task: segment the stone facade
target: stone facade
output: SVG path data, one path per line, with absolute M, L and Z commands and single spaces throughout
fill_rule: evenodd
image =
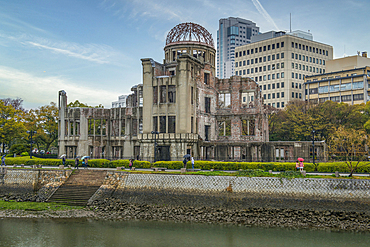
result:
M 105 158 L 114 159 L 133 158 L 151 161 L 162 160 L 181 160 L 186 153 L 197 159 L 260 161 L 271 161 L 276 159 L 274 149 L 269 143 L 268 116 L 271 111 L 270 107 L 264 105 L 260 87 L 253 79 L 236 76 L 226 79 L 215 78 L 215 57 L 216 51 L 213 46 L 213 40 L 208 31 L 198 25 L 190 23 L 184 23 L 177 26 L 169 32 L 164 49 L 165 57 L 163 64 L 148 58 L 141 59 L 143 70 L 143 82 L 131 89 L 133 93 L 127 97 L 126 107 L 108 109 L 90 108 L 67 108 L 67 96 L 65 91 L 59 91 L 59 154 L 65 153 L 70 159 L 78 155 L 88 155 L 94 158 Z M 284 155 L 290 161 L 298 157 Z M 325 148 L 325 144 L 318 144 L 317 148 Z M 291 143 L 292 149 L 300 150 Z

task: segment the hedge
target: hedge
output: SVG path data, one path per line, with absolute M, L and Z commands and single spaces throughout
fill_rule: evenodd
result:
M 266 171 L 270 170 L 275 171 L 296 171 L 295 162 L 229 162 L 207 161 L 195 161 L 194 168 L 204 170 L 235 170 L 260 169 Z M 22 164 L 27 165 L 36 165 L 40 164 L 44 166 L 57 166 L 62 165 L 62 159 L 45 159 L 37 158 L 29 159 L 29 155 L 24 157 L 10 158 L 5 158 L 6 165 L 12 166 L 13 164 L 20 165 Z M 168 169 L 179 169 L 183 167 L 183 161 L 158 161 L 153 164 L 147 161 L 141 161 L 135 160 L 133 164 L 134 167 L 139 168 L 164 167 Z M 127 168 L 129 167 L 129 160 L 119 160 L 111 161 L 104 159 L 93 159 L 88 161 L 88 167 L 110 168 L 121 167 L 123 166 Z M 329 162 L 327 163 L 320 163 L 316 164 L 318 172 L 334 173 L 336 171 L 349 173 L 350 171 L 345 162 Z M 370 173 L 370 162 L 361 162 L 359 168 L 354 172 L 359 173 Z M 305 163 L 304 170 L 308 172 L 315 172 L 315 166 L 311 163 Z M 74 168 L 74 159 L 66 159 L 66 166 L 70 165 Z M 190 160 L 187 164 L 187 169 L 192 167 Z M 81 159 L 78 165 L 82 166 Z
M 10 166 L 15 165 L 19 165 L 23 164 L 29 166 L 34 165 L 38 165 L 40 164 L 44 166 L 57 166 L 62 165 L 62 159 L 50 159 L 34 158 L 30 159 L 28 155 L 24 157 L 10 158 L 6 158 L 5 163 Z M 104 159 L 92 159 L 88 161 L 88 167 L 109 168 L 121 167 L 122 166 L 129 167 L 129 160 L 121 160 L 111 161 Z M 150 168 L 151 166 L 150 162 L 146 161 L 134 161 L 133 166 L 137 168 Z M 73 168 L 75 165 L 75 159 L 67 159 L 65 163 L 66 166 L 71 165 Z M 79 161 L 79 166 L 82 166 L 82 160 Z
M 296 162 L 229 162 L 207 161 L 194 161 L 194 169 L 208 170 L 212 169 L 217 170 L 235 170 L 260 169 L 266 171 L 270 170 L 275 171 L 296 171 Z M 319 172 L 328 172 L 333 173 L 336 171 L 349 173 L 350 171 L 345 162 L 332 162 L 328 163 L 316 163 L 318 173 Z M 153 164 L 153 167 L 164 167 L 170 169 L 179 169 L 183 167 L 183 161 L 158 161 Z M 361 162 L 360 165 L 361 167 L 356 170 L 356 173 L 370 173 L 370 162 Z M 315 172 L 315 166 L 311 163 L 304 163 L 304 170 L 308 172 Z M 188 169 L 192 167 L 190 160 L 186 166 Z M 362 165 L 369 164 L 366 166 Z

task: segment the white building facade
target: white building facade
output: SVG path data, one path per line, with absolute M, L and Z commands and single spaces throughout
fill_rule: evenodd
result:
M 235 57 L 235 75 L 243 77 L 249 77 L 256 81 L 260 86 L 263 96 L 265 104 L 270 105 L 276 108 L 284 108 L 289 101 L 294 100 L 304 100 L 304 78 L 308 76 L 325 73 L 325 67 L 326 61 L 333 59 L 333 47 L 329 45 L 314 41 L 311 34 L 301 31 L 297 31 L 290 33 L 272 31 L 270 32 L 258 35 L 252 38 L 253 43 L 247 44 L 236 48 Z

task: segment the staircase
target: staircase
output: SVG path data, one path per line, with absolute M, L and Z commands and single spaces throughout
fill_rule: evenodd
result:
M 56 192 L 49 198 L 48 202 L 53 202 L 62 203 L 73 206 L 86 206 L 87 202 L 92 196 L 99 188 L 102 184 L 106 175 L 106 171 L 101 171 L 86 169 L 76 169 L 74 172 L 62 186 L 58 188 Z

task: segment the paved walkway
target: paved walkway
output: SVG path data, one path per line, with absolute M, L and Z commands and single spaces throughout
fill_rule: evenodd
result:
M 331 173 L 311 172 L 307 172 L 308 175 L 321 175 L 330 176 L 334 174 L 335 173 Z M 118 169 L 114 168 L 102 168 L 90 167 L 88 169 L 97 170 L 101 170 L 114 171 Z M 353 176 L 370 176 L 370 174 L 368 173 L 354 173 Z M 152 169 L 148 168 L 136 168 L 137 171 L 152 171 Z M 57 169 L 60 167 L 54 166 L 44 166 L 41 168 L 50 169 Z M 168 169 L 164 172 L 180 172 L 180 170 L 172 169 Z M 349 176 L 349 173 L 339 173 L 339 176 Z M 223 172 L 237 172 L 235 171 L 231 170 L 226 170 Z M 273 174 L 278 174 L 281 172 L 275 172 L 274 170 Z M 13 168 L 13 166 L 5 166 L 6 167 L 9 168 Z M 26 168 L 31 168 L 31 166 L 23 166 Z M 128 168 L 122 170 L 122 171 L 126 170 L 127 171 L 130 169 Z M 84 167 L 79 167 L 79 169 L 84 169 Z M 211 171 L 209 170 L 201 170 L 204 171 Z M 74 169 L 74 167 L 71 168 Z M 4 166 L 0 166 L 3 167 Z

